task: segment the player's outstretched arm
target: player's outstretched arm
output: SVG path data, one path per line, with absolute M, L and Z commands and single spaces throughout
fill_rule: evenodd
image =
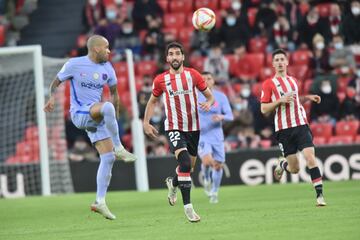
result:
M 300 100 L 302 103 L 307 101 L 308 100 L 312 101 L 318 104 L 321 102 L 321 97 L 318 95 L 307 95 L 302 97 L 301 96 Z
M 211 107 L 214 103 L 215 100 L 213 95 L 210 89 L 208 88 L 206 88 L 202 93 L 205 97 L 207 101 L 205 102 L 199 103 L 200 108 L 204 111 L 207 112 L 209 111 Z
M 156 97 L 152 94 L 148 102 L 145 110 L 143 123 L 144 131 L 146 135 L 153 139 L 156 139 L 158 134 L 158 132 L 155 127 L 154 127 L 150 124 L 150 120 L 152 116 L 154 111 L 155 105 L 158 99 L 158 97 Z
M 50 89 L 49 90 L 50 94 L 49 95 L 49 99 L 45 105 L 44 107 L 44 111 L 47 112 L 52 112 L 54 110 L 55 102 L 55 94 L 56 90 L 61 83 L 61 81 L 56 77 L 52 82 L 50 85 Z

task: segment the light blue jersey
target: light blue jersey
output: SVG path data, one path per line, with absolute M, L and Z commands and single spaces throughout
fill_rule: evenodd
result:
M 104 85 L 108 84 L 110 87 L 116 85 L 117 81 L 114 69 L 109 62 L 103 63 L 95 63 L 90 60 L 88 56 L 72 58 L 66 63 L 64 65 L 57 75 L 58 79 L 62 82 L 69 79 L 71 83 L 71 101 L 70 112 L 72 121 L 77 128 L 86 130 L 89 137 L 92 143 L 108 138 L 111 136 L 107 128 L 106 128 L 104 120 L 98 123 L 93 120 L 90 115 L 90 108 L 96 103 L 101 102 Z
M 71 103 L 70 110 L 71 112 L 78 108 L 82 106 L 89 105 L 101 101 L 102 97 L 103 88 L 106 83 L 111 87 L 117 83 L 115 72 L 112 66 L 109 62 L 99 64 L 94 62 L 90 60 L 88 56 L 80 57 L 72 58 L 66 63 L 64 65 L 57 75 L 58 79 L 62 81 L 69 79 L 71 83 Z
M 200 130 L 199 148 L 198 150 L 200 157 L 202 157 L 208 154 L 212 154 L 215 160 L 221 162 L 225 162 L 224 137 L 222 126 L 222 122 L 215 122 L 212 120 L 213 116 L 219 114 L 224 115 L 224 121 L 233 121 L 233 116 L 229 101 L 225 94 L 217 90 L 212 90 L 215 99 L 215 103 L 210 109 L 207 113 L 199 108 Z M 201 94 L 199 94 L 198 102 L 200 103 L 206 101 L 206 98 Z

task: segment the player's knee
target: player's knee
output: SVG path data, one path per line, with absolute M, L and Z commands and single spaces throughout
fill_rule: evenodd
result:
M 114 105 L 110 102 L 105 102 L 102 107 L 101 110 L 102 115 L 104 116 L 108 115 L 106 116 L 115 116 L 115 110 Z
M 290 168 L 288 167 L 289 172 L 294 173 L 292 174 L 297 174 L 298 173 L 300 169 L 299 166 L 293 166 Z
M 218 171 L 222 169 L 223 165 L 221 163 L 217 162 L 216 161 L 213 165 L 214 170 Z
M 189 173 L 191 170 L 191 159 L 189 154 L 185 149 L 178 154 L 179 170 L 180 172 L 185 173 Z

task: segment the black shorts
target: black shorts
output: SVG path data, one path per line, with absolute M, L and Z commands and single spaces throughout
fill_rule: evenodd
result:
M 200 134 L 200 131 L 182 132 L 184 131 L 174 130 L 169 130 L 171 131 L 166 131 L 166 136 L 169 143 L 169 146 L 172 153 L 173 153 L 178 149 L 183 148 L 187 148 L 188 151 L 191 156 L 197 156 L 199 138 Z
M 274 134 L 279 144 L 280 150 L 281 150 L 284 157 L 285 157 L 292 154 L 296 154 L 298 152 L 296 151 L 301 151 L 305 148 L 308 147 L 312 147 L 314 146 L 312 133 L 308 125 L 303 125 L 295 127 L 294 127 L 282 130 L 280 130 Z

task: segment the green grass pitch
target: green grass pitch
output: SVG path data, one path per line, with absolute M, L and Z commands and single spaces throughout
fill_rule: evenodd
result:
M 90 212 L 89 207 L 94 198 L 94 193 L 79 194 L 45 197 L 32 197 L 10 200 L 4 199 L 0 200 L 0 240 L 23 239 L 29 240 L 70 239 L 82 240 L 99 239 L 151 239 L 158 240 L 163 239 L 178 240 L 193 239 L 197 240 L 238 239 L 290 240 L 299 239 L 360 240 L 360 181 L 345 181 L 341 182 L 325 182 L 325 195 L 328 207 L 316 208 L 313 188 L 310 183 L 264 185 L 251 187 L 247 186 L 229 186 L 221 188 L 219 196 L 220 203 L 214 205 L 209 203 L 201 188 L 197 188 L 192 191 L 192 200 L 195 208 L 201 217 L 201 223 L 189 223 L 185 218 L 179 192 L 177 206 L 172 207 L 167 204 L 167 190 L 154 190 L 147 193 L 140 193 L 133 191 L 110 192 L 107 198 L 108 206 L 117 217 L 116 221 L 108 221 L 98 214 Z

